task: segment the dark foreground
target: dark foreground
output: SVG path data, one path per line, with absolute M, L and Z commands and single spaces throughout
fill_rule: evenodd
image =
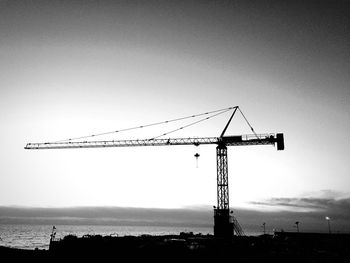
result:
M 125 262 L 131 260 L 149 260 L 166 262 L 184 260 L 218 260 L 223 259 L 238 262 L 299 262 L 349 262 L 350 256 L 350 235 L 346 234 L 287 233 L 278 231 L 274 236 L 266 235 L 255 237 L 235 237 L 229 240 L 215 238 L 210 235 L 195 235 L 191 233 L 183 233 L 179 235 L 157 236 L 141 236 L 137 237 L 131 236 L 120 237 L 104 236 L 85 236 L 80 238 L 73 236 L 66 236 L 64 239 L 52 242 L 49 250 L 23 250 L 0 247 L 0 254 L 3 258 L 7 257 L 12 260 L 21 259 L 40 261 L 61 261 L 77 260 L 81 261 L 102 260 L 117 262 Z

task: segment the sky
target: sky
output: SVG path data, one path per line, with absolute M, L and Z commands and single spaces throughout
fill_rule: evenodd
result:
M 0 0 L 0 143 L 0 206 L 48 207 L 107 206 L 153 208 L 193 208 L 216 205 L 216 166 L 215 145 L 203 146 L 188 146 L 28 151 L 23 149 L 28 142 L 47 142 L 133 127 L 238 105 L 257 133 L 285 133 L 285 152 L 269 146 L 228 147 L 230 205 L 235 209 L 255 209 L 269 211 L 294 211 L 320 208 L 304 206 L 305 200 L 321 200 L 328 206 L 338 202 L 347 204 L 350 197 L 349 160 L 350 98 L 349 1 L 91 1 L 8 1 Z M 230 112 L 172 135 L 172 137 L 200 137 L 219 136 L 230 116 Z M 166 126 L 160 126 L 107 136 L 98 139 L 150 138 L 189 122 Z M 233 120 L 226 134 L 235 135 L 252 133 L 239 113 Z M 200 154 L 196 168 L 195 152 Z

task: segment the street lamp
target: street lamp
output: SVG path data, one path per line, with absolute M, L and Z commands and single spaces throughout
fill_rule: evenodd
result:
M 263 229 L 264 236 L 266 233 L 266 227 L 265 229 L 266 224 L 265 221 L 262 225 Z
M 295 223 L 297 230 L 298 234 L 299 232 L 299 221 L 296 221 Z
M 326 216 L 325 219 L 327 220 L 328 224 L 329 235 L 330 233 L 331 235 L 330 219 L 330 217 Z

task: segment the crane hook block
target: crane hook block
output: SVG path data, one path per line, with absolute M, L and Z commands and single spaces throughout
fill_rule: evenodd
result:
M 278 133 L 276 134 L 277 150 L 284 150 L 284 137 L 283 133 Z

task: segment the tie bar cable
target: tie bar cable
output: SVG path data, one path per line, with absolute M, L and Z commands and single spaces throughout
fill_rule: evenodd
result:
M 76 140 L 89 138 L 117 133 L 133 130 L 138 129 L 145 128 L 149 127 L 163 124 L 167 124 L 173 122 L 179 121 L 191 118 L 199 117 L 200 116 L 207 115 L 215 113 L 221 114 L 233 109 L 233 108 L 238 107 L 236 106 L 234 107 L 230 107 L 222 109 L 212 111 L 193 115 L 167 120 L 165 121 L 148 124 L 137 126 L 132 127 L 118 130 L 107 132 L 95 134 L 84 136 L 77 137 L 66 139 L 55 141 L 53 142 L 55 143 L 71 141 L 75 141 Z

